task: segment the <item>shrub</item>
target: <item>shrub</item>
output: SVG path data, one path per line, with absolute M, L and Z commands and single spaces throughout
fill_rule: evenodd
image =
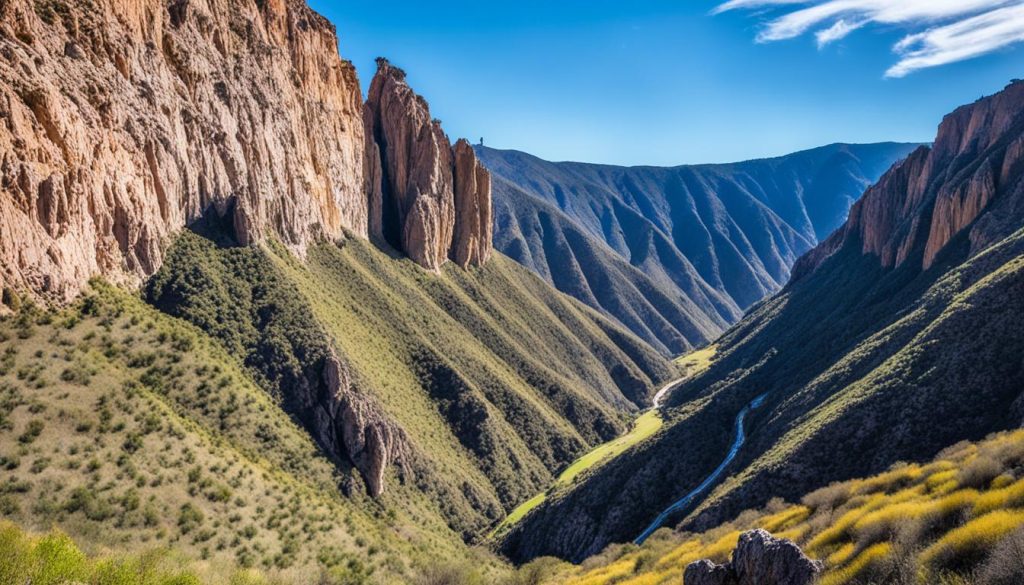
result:
M 201 526 L 205 519 L 204 515 L 201 510 L 194 506 L 190 503 L 186 503 L 181 507 L 179 515 L 178 524 L 182 534 L 186 534 L 195 528 Z
M 938 569 L 960 569 L 974 565 L 982 558 L 987 550 L 1006 535 L 1024 525 L 1024 512 L 1020 511 L 999 510 L 977 518 L 949 532 L 922 553 L 922 563 Z
M 992 480 L 999 476 L 1003 471 L 1002 464 L 986 454 L 979 454 L 965 465 L 958 474 L 957 479 L 958 483 L 963 487 L 980 489 L 988 486 Z
M 1018 585 L 1024 582 L 1024 529 L 1017 529 L 1002 540 L 994 547 L 979 571 L 978 585 Z
M 18 438 L 18 442 L 25 444 L 31 444 L 37 439 L 42 432 L 45 425 L 41 420 L 34 419 L 29 422 L 25 431 Z
M 840 570 L 829 572 L 820 581 L 820 585 L 842 585 L 873 571 L 878 569 L 892 552 L 892 545 L 888 543 L 878 543 L 864 550 Z
M 78 487 L 73 490 L 69 498 L 63 507 L 66 511 L 73 513 L 80 511 L 90 520 L 101 521 L 108 519 L 114 515 L 114 511 L 109 502 L 98 497 L 90 488 L 84 487 Z

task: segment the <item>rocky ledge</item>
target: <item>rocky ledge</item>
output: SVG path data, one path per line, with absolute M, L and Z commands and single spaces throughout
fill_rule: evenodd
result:
M 811 585 L 823 569 L 822 562 L 809 559 L 797 545 L 790 541 L 776 539 L 764 530 L 753 530 L 742 534 L 733 553 L 731 562 L 721 565 L 704 560 L 691 563 L 684 572 L 683 585 Z
M 799 260 L 793 270 L 793 278 L 797 279 L 811 272 L 844 246 L 858 246 L 862 253 L 875 255 L 886 268 L 898 267 L 911 260 L 923 271 L 932 267 L 951 240 L 966 230 L 971 254 L 976 253 L 1000 239 L 1016 226 L 1006 224 L 1005 218 L 1014 215 L 1005 211 L 1024 204 L 1024 82 L 1015 81 L 1000 92 L 958 109 L 943 119 L 933 146 L 920 148 L 891 170 L 852 207 L 848 221 L 824 242 Z

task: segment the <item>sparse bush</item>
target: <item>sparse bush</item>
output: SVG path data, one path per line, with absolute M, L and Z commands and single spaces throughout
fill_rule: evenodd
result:
M 186 534 L 192 530 L 202 525 L 205 520 L 205 516 L 201 510 L 190 503 L 186 503 L 181 508 L 179 513 L 178 524 L 182 534 Z
M 923 552 L 922 557 L 923 563 L 941 571 L 945 569 L 960 570 L 972 567 L 983 559 L 987 550 L 1006 535 L 1024 525 L 1024 511 L 999 510 L 985 515 L 949 532 Z
M 992 480 L 999 476 L 1003 471 L 1003 467 L 1000 462 L 985 454 L 979 454 L 965 465 L 958 474 L 957 479 L 958 483 L 963 487 L 980 489 L 988 486 Z
M 978 581 L 977 585 L 1018 585 L 1024 582 L 1024 527 L 1011 533 L 994 547 L 979 571 Z
M 25 431 L 18 437 L 18 441 L 23 444 L 31 444 L 40 436 L 45 426 L 44 422 L 38 419 L 34 419 L 29 422 Z

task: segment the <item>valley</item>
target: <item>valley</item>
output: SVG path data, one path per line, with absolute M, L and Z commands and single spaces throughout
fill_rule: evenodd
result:
M 711 121 L 715 132 L 686 140 L 747 154 L 785 143 L 799 152 L 733 163 L 662 166 L 558 162 L 449 135 L 489 131 L 488 117 L 470 115 L 496 94 L 518 108 L 527 89 L 500 82 L 532 62 L 527 51 L 500 67 L 487 63 L 468 84 L 443 57 L 459 26 L 479 35 L 485 5 L 421 15 L 422 6 L 330 5 L 324 17 L 302 0 L 0 0 L 0 585 L 1013 585 L 1024 581 L 1024 113 L 1024 81 L 1017 79 L 939 119 L 933 141 L 892 142 L 881 122 L 857 145 L 810 127 L 816 115 L 862 99 L 883 118 L 875 91 L 825 101 L 826 82 L 787 107 L 793 136 L 771 136 L 738 106 L 777 97 L 729 81 L 731 111 L 690 103 L 713 83 L 655 100 L 683 104 L 691 134 Z M 600 137 L 628 130 L 670 76 L 631 78 L 647 64 L 632 60 L 614 88 L 577 95 L 573 116 L 521 112 L 505 132 L 546 120 L 553 136 L 625 154 L 628 146 Z M 629 120 L 594 119 L 568 132 L 593 102 L 619 95 Z M 503 49 L 513 14 L 489 21 L 496 36 L 459 59 Z M 366 51 L 386 37 L 417 72 Z M 394 40 L 429 26 L 447 31 L 421 46 Z M 816 30 L 820 48 L 868 25 Z M 640 35 L 624 16 L 605 15 L 577 26 L 616 26 Z M 739 1 L 689 22 L 725 22 Z M 359 23 L 382 12 L 395 19 L 373 34 Z M 580 73 L 583 64 L 562 62 L 551 84 Z M 434 109 L 416 87 L 452 101 Z M 577 8 L 547 11 L 553 23 Z M 793 14 L 834 6 L 822 0 Z M 659 133 L 685 118 L 664 118 Z

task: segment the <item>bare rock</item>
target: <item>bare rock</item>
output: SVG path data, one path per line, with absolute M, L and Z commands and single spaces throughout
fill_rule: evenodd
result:
M 492 244 L 490 175 L 480 164 L 468 142 L 462 141 L 453 149 L 439 122 L 431 117 L 427 102 L 407 85 L 405 73 L 384 59 L 378 59 L 378 70 L 371 84 L 364 115 L 367 137 L 365 174 L 367 178 L 370 237 L 388 243 L 425 268 L 436 271 L 450 258 L 463 267 L 483 264 L 490 255 Z
M 331 455 L 351 461 L 366 482 L 369 494 L 375 498 L 384 492 L 386 470 L 393 464 L 403 469 L 411 453 L 407 437 L 399 426 L 387 418 L 383 410 L 368 396 L 354 389 L 347 367 L 333 352 L 326 361 L 323 372 L 323 385 L 319 396 L 307 396 L 308 405 L 314 407 L 318 413 L 315 427 L 320 444 L 327 447 Z
M 1019 204 L 1024 195 L 1021 187 L 1024 180 L 1024 82 L 1014 82 L 1001 92 L 958 109 L 944 119 L 932 148 L 923 147 L 895 166 L 852 207 L 848 221 L 822 244 L 799 260 L 793 271 L 794 280 L 809 273 L 844 246 L 858 246 L 863 253 L 877 256 L 884 267 L 892 268 L 903 264 L 910 258 L 920 258 L 920 269 L 928 270 L 952 239 L 969 228 L 970 252 L 976 253 L 999 239 L 1014 227 L 998 219 L 985 217 L 995 201 L 1002 199 L 1009 208 Z
M 742 534 L 732 554 L 732 561 L 724 565 L 717 565 L 707 560 L 691 563 L 684 572 L 684 585 L 811 585 L 823 569 L 822 562 L 809 559 L 797 545 L 790 541 L 776 539 L 764 530 L 753 530 Z
M 687 566 L 684 572 L 683 581 L 684 585 L 734 585 L 737 583 L 735 574 L 728 565 L 718 565 L 706 559 L 692 562 Z
M 134 283 L 159 268 L 168 236 L 209 212 L 227 217 L 241 243 L 255 243 L 274 236 L 299 254 L 316 238 L 341 239 L 345 230 L 365 236 L 368 211 L 364 188 L 364 144 L 360 89 L 353 66 L 339 57 L 334 27 L 299 0 L 127 0 L 116 2 L 64 2 L 60 10 L 29 0 L 0 2 L 0 203 L 0 281 L 50 301 L 68 301 L 91 275 L 101 274 L 116 282 Z
M 451 259 L 464 268 L 483 265 L 489 259 L 492 249 L 492 239 L 491 180 L 490 174 L 477 159 L 475 152 L 469 142 L 461 138 L 454 147 L 455 173 L 454 177 L 456 217 L 454 241 L 451 252 Z

